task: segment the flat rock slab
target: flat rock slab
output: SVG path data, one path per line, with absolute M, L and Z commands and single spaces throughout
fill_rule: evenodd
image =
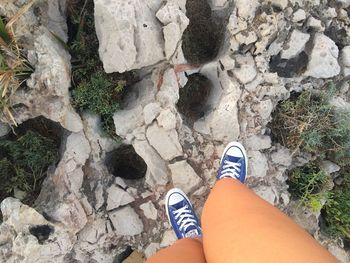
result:
M 108 213 L 110 219 L 113 225 L 115 230 L 114 230 L 117 235 L 133 236 L 136 235 L 140 234 L 143 230 L 143 224 L 141 220 L 134 210 L 130 207 L 127 206 L 112 212 Z
M 335 76 L 340 73 L 340 67 L 338 63 L 338 58 L 339 52 L 338 48 L 333 40 L 324 35 L 320 33 L 316 33 L 314 41 L 314 45 L 306 71 L 303 75 L 318 78 L 330 78 Z
M 96 31 L 99 41 L 99 54 L 103 64 L 104 68 L 107 73 L 128 71 L 133 69 L 137 69 L 154 64 L 164 59 L 164 42 L 161 25 L 155 16 L 160 4 L 154 1 L 129 0 L 131 1 L 117 0 L 110 1 L 104 0 L 95 0 L 95 23 Z

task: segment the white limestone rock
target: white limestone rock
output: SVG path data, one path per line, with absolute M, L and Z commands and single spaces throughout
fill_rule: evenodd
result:
M 257 74 L 255 63 L 253 56 L 249 53 L 245 54 L 247 55 L 236 55 L 235 57 L 236 67 L 233 71 L 234 75 L 242 84 L 246 84 L 254 80 Z
M 138 106 L 134 108 L 128 109 L 127 109 L 116 112 L 113 116 L 115 127 L 116 132 L 119 136 L 126 137 L 126 135 L 133 132 L 138 126 L 142 125 L 143 121 L 144 121 L 143 112 L 141 105 Z
M 248 45 L 257 41 L 258 39 L 258 37 L 255 31 L 243 31 L 245 32 L 241 32 L 236 35 L 235 36 L 236 40 L 241 44 L 243 44 Z
M 268 136 L 258 135 L 254 135 L 252 136 L 251 136 L 246 139 L 245 140 L 245 145 L 247 148 L 248 149 L 258 151 L 256 150 L 261 150 L 270 148 L 271 146 L 271 138 Z
M 319 32 L 322 32 L 326 29 L 325 28 L 322 24 L 321 20 L 315 18 L 311 16 L 312 17 L 309 17 L 306 23 L 306 26 Z
M 1 204 L 1 210 L 3 217 L 3 221 L 0 227 L 0 240 L 1 244 L 0 249 L 0 261 L 3 262 L 52 262 L 54 258 L 58 262 L 63 262 L 66 254 L 70 252 L 74 244 L 75 240 L 60 224 L 56 224 L 47 221 L 44 217 L 31 207 L 23 204 L 18 200 L 14 198 L 5 198 Z M 43 228 L 48 232 L 47 239 L 43 237 L 34 229 L 38 227 Z
M 144 108 L 143 111 L 145 122 L 147 125 L 152 123 L 154 119 L 158 116 L 161 110 L 160 104 L 156 102 L 155 102 L 147 104 Z
M 143 212 L 146 218 L 153 220 L 156 220 L 157 218 L 157 214 L 158 214 L 157 210 L 154 205 L 151 201 L 149 201 L 140 205 L 140 208 Z
M 187 194 L 198 188 L 202 181 L 201 179 L 187 162 L 188 161 L 184 160 L 179 162 L 177 162 L 169 165 L 174 186 L 181 189 Z
M 238 0 L 234 3 L 236 4 L 238 16 L 248 21 L 250 21 L 255 17 L 255 13 L 259 6 L 259 1 L 257 0 L 245 1 L 247 0 Z
M 154 187 L 157 185 L 165 185 L 168 181 L 167 166 L 166 168 L 165 162 L 159 155 L 154 148 L 150 146 L 148 142 L 144 140 L 136 140 L 133 142 L 133 146 L 137 154 L 141 156 L 147 165 L 146 182 L 149 186 Z
M 161 21 L 164 26 L 163 31 L 165 43 L 165 53 L 168 60 L 173 56 L 177 49 L 182 38 L 183 33 L 189 24 L 189 21 L 181 7 L 177 1 L 168 1 L 156 14 L 157 18 Z
M 194 129 L 201 133 L 211 135 L 213 140 L 220 141 L 226 143 L 238 139 L 240 132 L 240 128 L 238 116 L 237 102 L 240 98 L 241 92 L 239 82 L 230 77 L 226 71 L 221 71 L 221 66 L 216 61 L 211 63 L 207 64 L 201 69 L 201 73 L 213 82 L 213 89 L 210 97 L 208 100 L 208 107 L 214 109 L 208 112 L 204 117 L 194 123 Z M 225 126 L 221 124 L 225 122 Z
M 271 154 L 271 159 L 274 163 L 288 167 L 292 164 L 292 157 L 290 152 L 289 149 L 283 147 L 281 148 L 280 148 L 275 152 Z
M 176 128 L 176 117 L 174 113 L 169 109 L 165 109 L 167 110 L 163 110 L 158 117 L 157 120 L 159 127 L 163 128 L 168 131 Z
M 299 9 L 295 12 L 294 13 L 292 19 L 293 22 L 296 23 L 302 21 L 306 19 L 306 14 L 304 10 L 303 9 Z
M 271 99 L 266 99 L 268 100 L 263 100 L 258 103 L 254 108 L 263 120 L 268 120 L 271 118 L 271 114 L 273 110 L 274 106 L 273 105 L 273 101 L 272 103 Z
M 182 33 L 180 28 L 178 24 L 173 22 L 163 27 L 163 31 L 165 42 L 165 49 L 166 59 L 169 60 L 175 52 L 182 37 Z
M 302 32 L 296 29 L 291 33 L 291 34 L 290 38 L 287 44 L 287 49 L 282 50 L 281 54 L 281 58 L 284 59 L 290 59 L 296 56 L 301 53 L 304 49 L 306 44 L 309 40 L 310 39 L 310 35 Z
M 148 127 L 146 134 L 147 138 L 151 145 L 155 148 L 162 158 L 166 160 L 170 160 L 174 158 L 182 155 L 182 148 L 179 142 L 179 140 L 178 135 L 176 130 L 166 130 L 163 128 L 158 127 L 157 123 L 155 123 Z
M 174 106 L 177 102 L 179 99 L 179 88 L 176 74 L 175 73 L 174 69 L 169 69 L 164 72 L 163 78 L 163 82 L 156 96 L 157 101 L 160 102 L 162 107 L 166 109 L 166 108 L 170 108 Z
M 19 89 L 12 98 L 13 105 L 23 105 L 13 112 L 14 118 L 18 124 L 35 117 L 42 116 L 53 121 L 58 122 L 66 129 L 72 132 L 77 132 L 81 131 L 83 127 L 81 119 L 70 104 L 70 96 L 69 89 L 71 85 L 70 64 L 70 55 L 58 42 L 46 28 L 42 27 L 33 34 L 35 50 L 32 51 L 36 61 L 32 62 L 35 67 L 35 71 L 27 81 L 28 89 Z
M 250 151 L 248 155 L 249 159 L 248 171 L 248 175 L 251 177 L 262 178 L 266 176 L 268 168 L 268 162 L 266 156 L 259 151 Z
M 341 57 L 342 71 L 344 76 L 349 76 L 350 74 L 350 46 L 345 46 L 341 51 Z
M 131 208 L 131 207 L 128 206 L 121 208 L 112 212 L 109 212 L 108 215 L 114 227 L 116 236 L 117 235 L 128 236 L 134 236 L 140 234 L 143 230 L 143 224 L 136 212 Z
M 109 210 L 107 211 L 115 209 L 121 206 L 123 206 L 132 202 L 136 200 L 130 195 L 130 194 L 118 187 L 114 185 L 111 185 L 107 190 L 107 205 L 106 209 Z
M 132 1 L 116 0 L 112 1 L 94 0 L 95 6 L 95 23 L 96 31 L 99 41 L 99 54 L 102 61 L 104 68 L 107 73 L 128 71 L 133 69 L 137 69 L 154 64 L 164 59 L 163 50 L 164 52 L 164 42 L 161 30 L 161 25 L 158 21 L 155 15 L 160 6 L 160 2 L 152 1 L 130 0 Z
M 304 76 L 308 76 L 316 78 L 330 78 L 335 76 L 340 73 L 340 67 L 338 63 L 338 58 L 339 52 L 337 47 L 333 40 L 324 35 L 320 33 L 316 33 L 314 41 L 314 45 L 312 50 L 306 72 L 305 71 Z

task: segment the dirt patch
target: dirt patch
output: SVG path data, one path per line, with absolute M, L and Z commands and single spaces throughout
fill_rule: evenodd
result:
M 110 173 L 117 177 L 120 177 L 124 179 L 135 180 L 144 178 L 147 170 L 147 166 L 143 159 L 135 152 L 133 146 L 129 145 L 123 145 L 115 150 L 107 154 L 106 159 L 106 165 Z
M 213 60 L 217 56 L 224 37 L 225 27 L 224 23 L 225 19 L 214 16 L 210 6 L 207 0 L 187 0 L 186 7 L 186 14 L 190 21 L 189 25 L 183 35 L 183 42 L 182 46 L 185 58 L 187 59 L 189 63 L 200 64 Z
M 291 78 L 301 75 L 306 69 L 308 62 L 308 56 L 305 52 L 301 52 L 299 55 L 294 58 L 288 59 L 290 60 L 284 59 L 282 59 L 280 54 L 272 57 L 269 64 L 271 72 L 276 72 L 280 77 Z
M 54 233 L 54 229 L 52 226 L 48 225 L 35 225 L 37 226 L 30 227 L 29 231 L 31 234 L 32 235 L 36 237 L 39 243 L 39 244 L 43 244 L 43 242 L 47 240 L 52 233 Z
M 207 110 L 207 101 L 213 86 L 212 82 L 204 76 L 198 73 L 189 76 L 187 84 L 182 88 L 180 90 L 180 98 L 177 104 L 178 109 L 180 113 L 184 115 L 186 122 L 192 127 L 193 123 L 205 115 L 205 113 Z

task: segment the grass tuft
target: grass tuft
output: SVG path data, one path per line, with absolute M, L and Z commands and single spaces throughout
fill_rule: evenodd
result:
M 339 237 L 343 238 L 350 239 L 350 204 L 349 199 L 350 201 L 350 174 L 346 174 L 344 182 L 340 187 L 338 187 L 331 192 L 331 196 L 326 203 L 323 209 L 324 218 L 326 223 L 326 232 L 334 237 Z
M 103 64 L 100 60 L 98 53 L 99 42 L 95 32 L 94 19 L 94 7 L 93 0 L 71 0 L 68 2 L 69 38 L 68 44 L 72 58 L 72 105 L 79 111 L 88 111 L 100 115 L 102 121 L 102 125 L 105 135 L 114 139 L 118 139 L 115 131 L 113 119 L 113 114 L 121 108 L 121 103 L 126 87 L 134 83 L 137 78 L 133 72 L 108 74 L 104 72 Z
M 27 131 L 24 135 L 14 140 L 1 139 L 0 142 L 1 155 L 0 162 L 0 179 L 2 182 L 0 186 L 0 200 L 3 200 L 5 197 L 14 195 L 16 191 L 21 191 L 25 193 L 25 197 L 22 201 L 25 203 L 31 203 L 34 201 L 40 190 L 42 182 L 46 176 L 47 168 L 58 161 L 59 156 L 57 146 L 54 141 L 48 138 L 44 137 L 37 133 L 32 131 Z
M 340 164 L 346 165 L 350 160 L 350 111 L 345 111 L 338 110 L 330 104 L 330 100 L 334 94 L 334 89 L 317 93 L 313 91 L 305 91 L 298 95 L 288 100 L 281 102 L 273 113 L 273 120 L 270 125 L 273 136 L 281 144 L 293 150 L 293 154 L 300 150 L 320 156 L 324 156 Z
M 302 167 L 298 167 L 292 170 L 289 174 L 289 179 L 286 181 L 289 186 L 289 191 L 293 199 L 300 200 L 302 205 L 309 207 L 313 212 L 319 212 L 323 206 L 322 201 L 327 197 L 324 191 L 323 191 L 326 185 L 328 179 L 327 175 L 324 171 L 320 169 L 316 163 L 310 163 Z
M 11 99 L 15 92 L 30 75 L 33 71 L 33 69 L 20 48 L 17 42 L 13 29 L 13 25 L 18 19 L 21 16 L 33 6 L 33 1 L 23 7 L 7 22 L 4 18 L 0 18 L 0 121 L 12 123 L 13 125 L 18 126 L 11 111 L 12 107 L 12 103 Z

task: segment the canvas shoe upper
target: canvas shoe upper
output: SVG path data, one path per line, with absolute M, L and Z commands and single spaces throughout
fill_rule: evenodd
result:
M 246 153 L 243 145 L 237 142 L 232 142 L 227 145 L 221 158 L 220 167 L 218 172 L 217 179 L 230 178 L 237 179 L 243 183 L 244 183 L 246 178 L 247 172 L 247 166 L 248 162 Z
M 166 210 L 168 218 L 179 240 L 186 237 L 197 237 L 202 235 L 202 232 L 199 221 L 190 202 L 185 193 L 183 193 L 180 189 L 174 188 L 167 193 L 166 200 Z

